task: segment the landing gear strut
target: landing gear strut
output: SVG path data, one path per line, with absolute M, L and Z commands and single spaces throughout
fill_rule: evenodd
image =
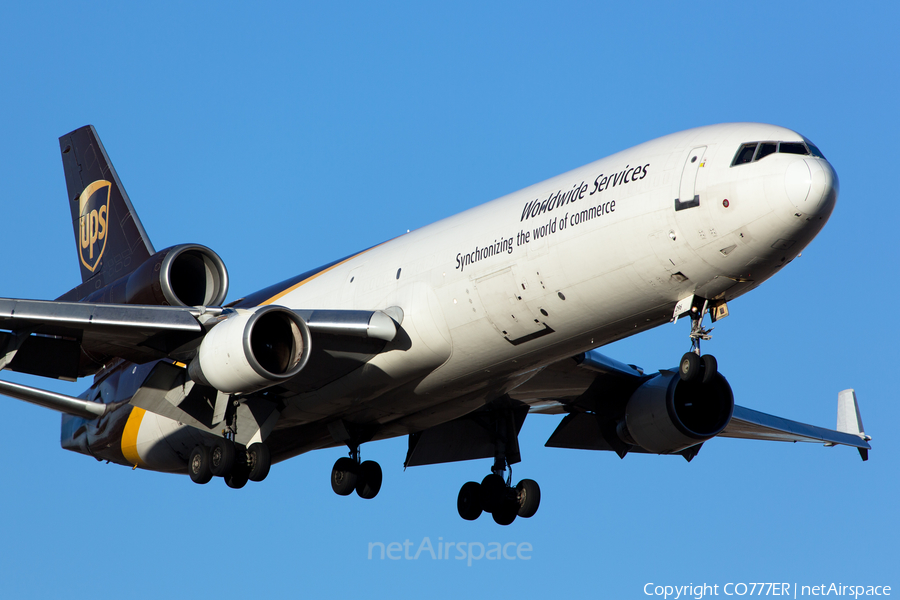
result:
M 472 481 L 465 483 L 460 490 L 457 501 L 458 512 L 464 520 L 474 521 L 484 512 L 490 513 L 495 522 L 501 525 L 510 525 L 517 517 L 530 518 L 537 512 L 540 504 L 540 486 L 532 479 L 523 479 L 513 488 L 510 483 L 510 479 L 504 480 L 500 474 L 492 473 L 484 478 L 480 484 Z
M 507 451 L 518 460 L 519 455 L 516 428 L 509 412 L 506 419 L 500 418 L 497 423 L 497 435 L 495 439 L 495 457 L 492 472 L 479 483 L 470 481 L 464 484 L 460 490 L 457 501 L 458 512 L 463 519 L 471 521 L 475 520 L 484 512 L 490 513 L 495 522 L 501 525 L 510 525 L 518 516 L 529 519 L 537 512 L 540 502 L 540 488 L 534 480 L 522 479 L 514 488 L 511 484 L 512 478 L 511 464 L 507 457 Z M 508 467 L 509 473 L 507 477 L 503 476 Z
M 679 364 L 680 379 L 686 383 L 696 381 L 707 384 L 717 373 L 717 361 L 713 355 L 701 355 L 700 340 L 710 340 L 712 328 L 707 329 L 703 327 L 703 319 L 708 311 L 708 301 L 703 300 L 702 308 L 695 303 L 691 307 L 690 313 L 691 325 L 690 337 L 691 341 L 691 350 L 683 355 Z
M 226 402 L 222 419 L 225 424 L 224 437 L 216 439 L 212 445 L 199 444 L 192 450 L 188 462 L 188 472 L 193 481 L 200 484 L 208 483 L 213 476 L 223 477 L 228 486 L 235 489 L 244 487 L 248 481 L 261 482 L 268 476 L 271 465 L 271 455 L 267 446 L 261 442 L 255 442 L 246 447 L 235 442 L 237 431 L 237 411 L 241 401 L 232 396 Z
M 332 470 L 331 481 L 333 491 L 339 495 L 345 496 L 349 495 L 355 490 L 360 497 L 366 499 L 372 499 L 379 493 L 382 482 L 382 471 L 380 465 L 374 461 L 368 461 L 360 462 L 359 446 L 352 446 L 349 457 L 343 457 L 337 460 Z

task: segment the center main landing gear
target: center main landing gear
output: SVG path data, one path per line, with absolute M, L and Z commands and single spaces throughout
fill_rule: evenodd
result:
M 495 522 L 501 525 L 510 525 L 517 516 L 530 519 L 537 511 L 540 504 L 540 489 L 537 483 L 530 479 L 523 479 L 515 487 L 511 486 L 512 469 L 505 481 L 502 475 L 506 465 L 506 457 L 497 457 L 491 473 L 484 478 L 480 484 L 472 481 L 465 483 L 460 490 L 457 503 L 458 511 L 462 519 L 474 521 L 484 512 L 490 513 Z
M 703 319 L 708 310 L 708 300 L 695 297 L 690 310 L 691 328 L 690 336 L 691 342 L 691 350 L 683 355 L 679 364 L 680 379 L 686 383 L 698 381 L 705 384 L 712 379 L 718 372 L 717 360 L 711 355 L 701 355 L 700 344 L 701 340 L 710 340 L 712 328 L 707 329 L 702 326 Z M 702 307 L 698 304 L 697 300 L 702 301 Z
M 333 491 L 339 495 L 345 496 L 349 495 L 355 490 L 360 497 L 366 499 L 372 499 L 379 493 L 382 482 L 382 471 L 380 465 L 374 461 L 368 461 L 360 462 L 359 446 L 351 446 L 350 457 L 343 457 L 337 460 L 332 469 L 331 480 Z

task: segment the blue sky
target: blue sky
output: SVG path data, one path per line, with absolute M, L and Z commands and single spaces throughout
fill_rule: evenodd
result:
M 87 123 L 95 125 L 157 249 L 188 241 L 206 244 L 223 256 L 231 275 L 230 299 L 643 141 L 694 126 L 731 121 L 765 121 L 797 129 L 820 147 L 839 173 L 842 191 L 830 222 L 799 259 L 759 289 L 733 303 L 705 350 L 715 354 L 741 405 L 833 428 L 838 390 L 855 387 L 874 449 L 865 465 L 852 449 L 729 440 L 711 440 L 690 465 L 679 457 L 631 456 L 543 448 L 559 418 L 531 416 L 521 435 L 523 460 L 513 475 L 539 480 L 544 495 L 539 515 L 502 529 L 487 518 L 468 524 L 456 515 L 459 485 L 487 473 L 489 460 L 402 470 L 406 439 L 367 444 L 364 457 L 381 461 L 385 483 L 375 501 L 336 497 L 327 480 L 340 450 L 318 451 L 275 466 L 266 482 L 239 490 L 100 463 L 59 449 L 57 413 L 5 398 L 5 479 L 0 496 L 0 587 L 7 598 L 141 598 L 205 596 L 482 596 L 515 593 L 542 596 L 642 598 L 644 584 L 776 582 L 899 586 L 897 333 L 898 329 L 897 164 L 897 6 L 888 4 L 754 2 L 740 7 L 643 3 L 501 3 L 310 6 L 302 5 L 107 3 L 88 9 L 61 2 L 0 8 L 0 112 L 3 116 L 0 170 L 6 185 L 2 297 L 53 298 L 79 283 L 57 137 Z M 368 560 L 368 544 L 411 541 L 415 549 L 427 536 L 431 542 L 530 543 L 530 560 Z M 608 346 L 604 352 L 648 370 L 671 367 L 686 348 L 686 321 Z M 88 385 L 45 381 L 4 372 L 3 377 L 75 394 Z

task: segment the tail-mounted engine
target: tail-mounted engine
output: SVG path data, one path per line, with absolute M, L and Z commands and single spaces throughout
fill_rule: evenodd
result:
M 730 386 L 724 377 L 718 373 L 707 382 L 684 382 L 676 372 L 665 371 L 646 382 L 635 391 L 627 403 L 624 421 L 619 423 L 617 434 L 627 443 L 637 445 L 652 453 L 665 454 L 675 453 L 708 440 L 723 431 L 731 419 L 734 408 L 734 400 Z
M 309 358 L 311 348 L 309 328 L 302 318 L 289 309 L 270 305 L 251 311 L 227 311 L 203 338 L 195 357 L 188 367 L 189 376 L 196 382 L 213 387 L 224 393 L 242 394 L 263 389 L 294 377 L 302 370 Z
M 162 305 L 180 306 L 219 306 L 224 300 L 228 290 L 228 275 L 223 260 L 211 249 L 198 244 L 182 244 L 165 249 L 153 255 L 132 272 L 88 296 L 83 301 L 95 303 Z

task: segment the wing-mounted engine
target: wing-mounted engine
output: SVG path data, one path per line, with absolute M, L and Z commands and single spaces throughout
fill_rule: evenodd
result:
M 558 397 L 569 413 L 546 443 L 550 447 L 613 451 L 623 457 L 630 452 L 665 454 L 680 454 L 690 461 L 703 442 L 723 432 L 730 423 L 735 410 L 733 394 L 727 381 L 720 373 L 691 382 L 684 382 L 676 370 L 663 370 L 653 375 L 645 375 L 641 369 L 615 361 L 594 350 L 577 357 L 575 361 L 558 363 L 510 394 L 524 401 L 527 397 L 546 396 L 545 389 L 548 385 L 559 390 Z M 572 389 L 561 386 L 561 381 Z
M 311 351 L 310 330 L 305 321 L 296 313 L 283 307 L 270 305 L 252 311 L 246 310 L 228 311 L 222 314 L 212 328 L 205 336 L 188 368 L 189 375 L 196 382 L 213 387 L 224 393 L 243 394 L 263 389 L 294 377 L 305 367 Z
M 726 379 L 718 372 L 707 382 L 683 382 L 677 372 L 663 371 L 644 383 L 632 394 L 625 408 L 625 417 L 617 426 L 617 435 L 626 443 L 639 446 L 649 452 L 660 454 L 672 454 L 701 443 L 721 433 L 730 422 L 734 409 L 733 393 Z
M 83 301 L 89 303 L 188 306 L 218 306 L 224 301 L 228 290 L 228 275 L 223 260 L 211 249 L 198 244 L 181 244 L 159 251 L 144 262 L 132 272 L 87 296 Z

